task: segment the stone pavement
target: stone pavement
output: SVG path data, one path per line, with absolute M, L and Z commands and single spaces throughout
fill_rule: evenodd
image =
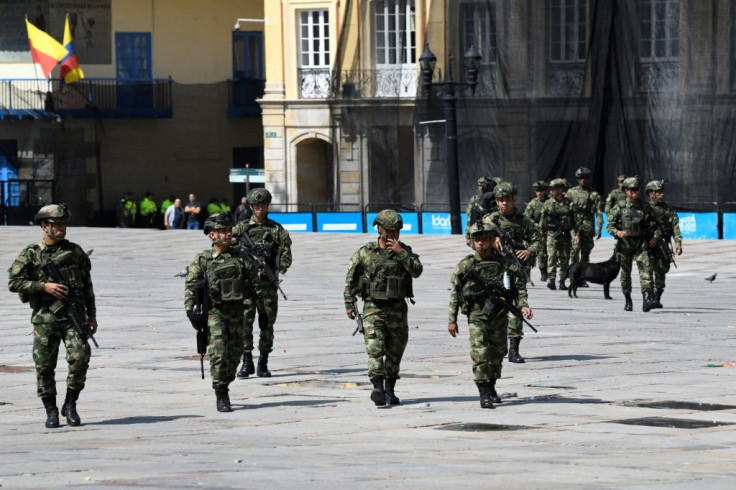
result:
M 83 426 L 45 429 L 45 415 L 36 393 L 29 309 L 3 286 L 0 296 L 0 436 L 0 485 L 5 488 L 97 487 L 204 488 L 458 487 L 551 488 L 733 488 L 736 477 L 736 424 L 736 411 L 736 303 L 732 288 L 736 274 L 736 243 L 723 241 L 685 242 L 685 252 L 668 278 L 663 309 L 643 314 L 638 289 L 634 293 L 635 312 L 625 313 L 618 278 L 612 286 L 613 301 L 604 301 L 601 285 L 579 290 L 577 301 L 540 283 L 529 292 L 539 334 L 528 331 L 520 347 L 527 364 L 506 364 L 497 388 L 506 401 L 494 410 L 481 410 L 472 376 L 466 321 L 460 321 L 461 336 L 454 339 L 446 333 L 449 278 L 454 265 L 467 253 L 462 236 L 402 236 L 422 258 L 425 273 L 415 283 L 416 305 L 409 307 L 410 339 L 396 391 L 404 405 L 380 410 L 370 402 L 364 349 L 343 309 L 342 292 L 347 259 L 369 235 L 294 234 L 294 265 L 282 282 L 289 301 L 281 301 L 271 364 L 274 377 L 238 380 L 231 386 L 232 414 L 218 414 L 209 378 L 201 380 L 195 338 L 183 310 L 183 279 L 175 277 L 209 241 L 199 232 L 71 228 L 67 238 L 95 251 L 91 254 L 100 328 L 87 383 L 78 404 Z M 0 227 L 0 263 L 4 272 L 23 246 L 41 240 L 39 227 Z M 598 240 L 592 259 L 599 262 L 611 254 L 613 240 Z M 66 365 L 62 357 L 57 370 L 58 388 L 63 395 Z M 702 280 L 716 271 L 718 275 L 713 284 Z

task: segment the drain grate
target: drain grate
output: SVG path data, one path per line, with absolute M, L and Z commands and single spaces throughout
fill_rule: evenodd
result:
M 712 411 L 736 409 L 736 406 L 706 403 L 675 401 L 657 401 L 653 402 L 634 402 L 626 406 L 633 406 L 645 408 L 666 409 L 677 409 L 703 411 Z
M 707 428 L 730 425 L 735 425 L 733 423 L 714 421 L 710 421 L 683 419 L 660 417 L 647 417 L 643 418 L 631 419 L 624 420 L 610 421 L 613 423 L 629 425 L 635 425 L 655 427 L 686 429 L 696 429 Z
M 526 426 L 497 424 L 481 423 L 460 423 L 456 424 L 452 424 L 437 426 L 436 429 L 441 430 L 468 432 L 481 432 L 504 431 L 512 431 L 525 430 L 531 428 Z

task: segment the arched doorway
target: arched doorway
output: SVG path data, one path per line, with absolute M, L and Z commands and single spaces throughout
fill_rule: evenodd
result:
M 297 196 L 296 203 L 319 203 L 332 202 L 334 183 L 332 168 L 332 145 L 320 139 L 314 138 L 309 138 L 299 142 L 295 148 L 296 158 Z

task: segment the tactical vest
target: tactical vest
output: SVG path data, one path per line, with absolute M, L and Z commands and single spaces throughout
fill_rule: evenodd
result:
M 535 223 L 539 223 L 541 216 L 542 208 L 544 204 L 545 203 L 541 201 L 537 199 L 537 200 L 533 201 L 532 205 L 533 207 L 532 208 L 533 212 L 531 218 Z
M 547 225 L 548 230 L 553 231 L 561 230 L 564 231 L 568 231 L 572 229 L 571 216 L 571 206 L 564 199 L 560 202 L 555 200 L 552 204 L 551 210 L 548 216 Z
M 645 228 L 644 221 L 644 212 L 639 208 L 632 206 L 629 206 L 621 208 L 621 229 L 627 233 L 631 237 L 638 237 L 642 236 Z
M 572 202 L 573 207 L 575 211 L 583 215 L 583 217 L 589 220 L 592 213 L 592 199 L 590 198 L 592 193 L 587 190 L 580 188 L 576 188 L 571 198 L 568 194 L 568 197 Z
M 485 282 L 494 282 L 501 285 L 503 280 L 503 275 L 506 269 L 502 263 L 494 261 L 478 261 L 475 257 L 471 255 L 471 263 L 470 267 L 476 271 Z M 472 300 L 472 294 L 482 290 L 484 284 L 477 284 L 472 278 L 468 278 L 463 285 L 462 290 L 462 301 L 460 305 L 461 313 L 467 315 L 476 308 L 480 310 L 484 306 L 483 302 L 476 302 Z
M 367 276 L 361 277 L 363 294 L 364 299 L 381 300 L 399 300 L 413 297 L 412 278 L 395 253 L 375 253 L 377 246 L 373 243 L 370 255 L 372 259 L 366 270 Z
M 232 255 L 222 262 L 215 262 L 211 251 L 207 251 L 202 254 L 208 264 L 207 271 L 207 278 L 209 286 L 209 294 L 213 304 L 217 305 L 227 303 L 242 302 L 245 296 L 246 286 L 243 280 L 244 273 L 243 267 L 238 259 Z
M 243 233 L 247 233 L 255 245 L 256 244 L 263 243 L 264 248 L 268 251 L 268 258 L 267 262 L 270 267 L 275 270 L 278 268 L 277 257 L 279 250 L 279 246 L 274 235 L 278 233 L 277 227 L 260 225 L 261 226 L 252 226 L 248 222 L 243 229 Z
M 51 253 L 45 243 L 40 243 L 31 247 L 35 258 L 36 272 L 38 280 L 45 282 L 52 282 L 52 279 L 44 274 L 42 269 L 44 265 L 50 262 L 54 264 L 58 269 L 61 276 L 64 281 L 73 281 L 80 290 L 84 285 L 78 259 L 73 248 L 57 248 Z M 20 296 L 22 302 L 28 302 L 34 311 L 44 307 L 48 307 L 57 301 L 56 298 L 48 294 L 42 293 L 29 294 L 21 293 Z M 77 253 L 84 253 L 80 251 Z

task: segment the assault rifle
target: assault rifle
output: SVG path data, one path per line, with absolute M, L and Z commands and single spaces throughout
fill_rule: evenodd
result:
M 263 240 L 256 245 L 246 231 L 242 233 L 242 241 L 245 243 L 241 243 L 240 247 L 255 264 L 260 271 L 266 276 L 267 280 L 277 287 L 284 300 L 288 299 L 280 286 L 281 281 L 275 272 L 268 264 L 270 254 L 264 245 Z
M 525 247 L 519 246 L 510 234 L 506 233 L 503 233 L 497 223 L 491 222 L 494 228 L 499 237 L 502 248 L 502 255 L 511 258 L 524 274 L 525 277 L 528 283 L 535 287 L 535 285 L 528 273 L 525 266 L 516 255 L 515 251 L 525 249 Z
M 51 262 L 47 262 L 42 268 L 45 275 L 50 278 L 53 282 L 61 284 L 68 288 L 68 293 L 66 297 L 59 300 L 54 304 L 61 303 L 59 310 L 63 308 L 73 327 L 82 340 L 87 343 L 90 338 L 98 349 L 100 347 L 94 338 L 92 330 L 88 324 L 84 307 L 82 301 L 82 295 L 74 279 L 64 280 L 57 266 Z M 52 305 L 52 312 L 54 309 L 54 305 Z
M 481 290 L 470 294 L 470 300 L 477 301 L 485 301 L 482 313 L 488 316 L 500 316 L 508 312 L 520 319 L 531 328 L 535 332 L 539 332 L 532 324 L 527 321 L 522 312 L 518 307 L 514 305 L 514 296 L 511 290 L 505 289 L 493 282 L 487 282 L 473 269 L 469 269 L 463 277 L 463 283 L 469 279 L 482 286 Z
M 355 316 L 356 323 L 356 327 L 352 335 L 355 336 L 359 331 L 361 334 L 365 332 L 364 331 L 363 322 L 361 313 L 356 311 L 356 318 Z
M 663 224 L 660 225 L 661 239 L 657 241 L 657 248 L 659 252 L 666 261 L 673 264 L 677 269 L 677 265 L 674 259 L 674 252 L 671 240 L 672 232 L 670 227 Z
M 550 213 L 549 218 L 548 227 L 552 233 L 552 237 L 556 239 L 561 237 L 565 241 L 571 240 L 570 233 L 569 235 L 570 228 L 568 224 L 560 218 L 559 213 L 555 210 Z
M 193 315 L 190 320 L 197 333 L 196 334 L 197 352 L 200 356 L 201 376 L 204 380 L 204 356 L 207 351 L 208 326 L 207 322 L 209 310 L 209 287 L 206 273 L 199 278 L 195 284 L 195 304 L 193 310 Z

